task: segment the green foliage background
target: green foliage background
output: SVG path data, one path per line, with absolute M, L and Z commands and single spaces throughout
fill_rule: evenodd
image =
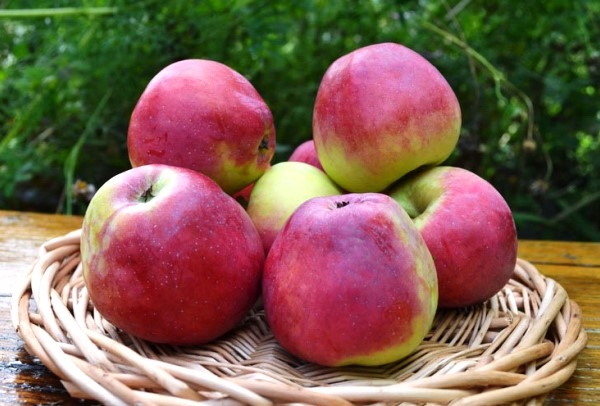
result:
M 402 43 L 425 56 L 445 75 L 459 97 L 463 114 L 463 131 L 458 147 L 447 163 L 472 169 L 495 185 L 512 207 L 521 238 L 600 241 L 600 42 L 600 3 L 586 0 L 537 2 L 465 0 L 451 0 L 329 2 L 322 0 L 302 0 L 294 2 L 256 0 L 163 1 L 85 0 L 78 2 L 38 0 L 0 1 L 0 208 L 9 209 L 84 213 L 86 200 L 73 198 L 72 187 L 75 178 L 98 186 L 115 174 L 129 167 L 125 142 L 129 115 L 148 81 L 167 64 L 184 58 L 206 58 L 221 61 L 245 75 L 262 95 L 274 114 L 278 146 L 276 160 L 285 160 L 294 147 L 311 136 L 312 107 L 320 79 L 330 63 L 347 52 L 370 43 L 389 41 Z

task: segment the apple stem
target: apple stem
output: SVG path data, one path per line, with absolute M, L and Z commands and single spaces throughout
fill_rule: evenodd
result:
M 262 138 L 258 148 L 260 150 L 258 151 L 264 150 L 268 150 L 269 148 L 269 140 L 267 136 L 266 136 Z
M 144 191 L 140 197 L 140 200 L 143 202 L 147 202 L 153 198 L 154 196 L 152 192 L 153 192 L 153 188 L 151 185 L 149 188 Z

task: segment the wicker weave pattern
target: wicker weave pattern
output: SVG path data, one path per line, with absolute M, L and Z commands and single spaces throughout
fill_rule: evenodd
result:
M 304 362 L 291 356 L 275 342 L 259 305 L 248 317 L 242 326 L 221 339 L 208 345 L 192 347 L 179 347 L 151 344 L 118 331 L 93 308 L 82 280 L 79 253 L 80 229 L 49 241 L 40 248 L 39 255 L 13 296 L 12 317 L 14 325 L 29 352 L 37 357 L 60 378 L 72 396 L 95 399 L 106 404 L 235 405 L 242 404 L 265 405 L 277 403 L 297 403 L 325 405 L 372 404 L 450 404 L 454 405 L 541 404 L 548 393 L 566 381 L 575 371 L 577 356 L 587 341 L 578 305 L 568 298 L 567 292 L 555 281 L 540 274 L 532 264 L 519 259 L 513 277 L 501 292 L 483 305 L 449 311 L 439 311 L 430 334 L 412 355 L 396 363 L 378 367 L 327 368 Z

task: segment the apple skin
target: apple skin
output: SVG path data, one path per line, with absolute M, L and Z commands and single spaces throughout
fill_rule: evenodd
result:
M 302 204 L 292 215 L 274 242 L 267 256 L 263 276 L 263 302 L 267 320 L 278 342 L 292 354 L 304 360 L 327 366 L 358 365 L 380 365 L 398 360 L 414 351 L 430 330 L 437 308 L 437 280 L 433 260 L 421 236 L 409 217 L 397 203 L 387 195 L 376 193 L 365 193 L 313 198 Z
M 215 61 L 200 59 L 186 59 L 166 66 L 150 81 L 138 100 L 130 118 L 127 139 L 129 159 L 133 167 L 154 163 L 185 167 L 204 173 L 219 184 L 227 193 L 234 194 L 253 182 L 267 169 L 275 151 L 275 130 L 272 113 L 258 92 L 246 78 L 226 65 Z
M 428 61 L 416 52 L 402 45 L 394 43 L 380 43 L 359 48 L 341 57 L 332 63 L 323 76 L 316 97 L 313 115 L 313 137 L 319 159 L 326 173 L 341 187 L 350 192 L 380 192 L 408 173 L 421 166 L 441 164 L 453 151 L 458 141 L 461 124 L 461 110 L 455 94 L 443 75 Z
M 310 139 L 301 143 L 297 146 L 289 157 L 287 161 L 298 162 L 304 162 L 309 164 L 321 170 L 324 170 L 319 160 L 316 149 L 315 145 L 314 140 Z
M 338 186 L 322 171 L 307 163 L 301 162 L 284 161 L 275 164 L 255 183 L 252 189 L 246 210 L 253 222 L 261 237 L 265 251 L 268 252 L 275 238 L 293 212 L 303 203 L 313 197 L 337 195 L 343 194 Z
M 389 195 L 400 203 L 413 220 L 423 236 L 435 261 L 439 284 L 439 307 L 463 307 L 483 302 L 501 290 L 513 275 L 516 263 L 518 239 L 514 220 L 510 207 L 498 191 L 488 182 L 474 173 L 462 168 L 447 166 L 439 166 L 414 173 L 402 179 L 388 191 Z
M 240 322 L 259 297 L 265 255 L 259 235 L 243 208 L 207 176 L 189 169 L 156 164 L 150 164 L 125 171 L 108 180 L 95 194 L 86 211 L 82 227 L 81 256 L 84 280 L 94 307 L 109 321 L 124 331 L 149 341 L 181 345 L 206 343 L 227 332 Z
M 247 186 L 241 190 L 231 195 L 245 210 L 247 208 L 250 196 L 251 193 L 254 186 L 254 183 L 252 183 Z

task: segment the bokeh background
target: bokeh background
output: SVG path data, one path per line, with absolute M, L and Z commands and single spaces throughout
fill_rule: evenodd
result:
M 600 13 L 600 2 L 581 0 L 552 0 L 529 2 L 510 0 L 327 1 L 323 0 L 275 1 L 259 0 L 155 1 L 94 0 L 72 1 L 0 1 L 0 209 L 82 214 L 93 191 L 110 177 L 128 168 L 126 134 L 130 113 L 148 81 L 168 63 L 187 58 L 205 58 L 223 62 L 247 77 L 266 100 L 275 118 L 278 148 L 274 162 L 287 159 L 294 147 L 311 136 L 312 107 L 320 79 L 331 62 L 359 46 L 386 41 L 400 42 L 425 56 L 445 75 L 460 100 L 464 122 L 459 145 L 446 163 L 470 169 L 491 182 L 512 206 L 520 238 L 600 241 Z

